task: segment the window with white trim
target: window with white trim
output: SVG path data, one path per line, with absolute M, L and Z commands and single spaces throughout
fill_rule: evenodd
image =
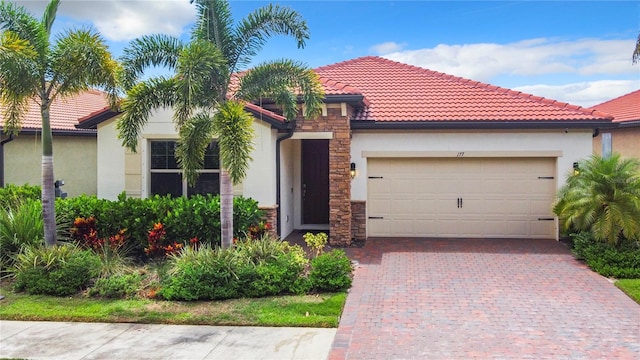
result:
M 184 196 L 189 196 L 197 194 L 219 194 L 219 153 L 217 143 L 212 142 L 206 151 L 203 170 L 199 170 L 199 177 L 194 187 L 189 186 L 180 169 L 175 156 L 176 141 L 166 140 L 152 140 L 150 144 L 150 195 L 170 195 L 175 197 Z
M 611 156 L 612 150 L 612 134 L 610 133 L 602 133 L 602 157 L 604 158 L 608 158 Z

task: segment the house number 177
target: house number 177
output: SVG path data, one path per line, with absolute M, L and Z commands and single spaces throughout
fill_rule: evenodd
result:
M 460 158 L 465 156 L 463 155 L 466 153 L 462 152 L 458 152 L 456 157 Z

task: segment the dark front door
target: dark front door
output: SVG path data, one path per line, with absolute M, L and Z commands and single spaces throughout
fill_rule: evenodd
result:
M 329 224 L 329 140 L 302 140 L 302 205 L 303 209 L 302 220 L 303 224 Z

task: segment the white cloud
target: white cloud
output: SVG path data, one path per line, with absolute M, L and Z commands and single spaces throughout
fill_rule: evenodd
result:
M 596 105 L 636 90 L 640 87 L 640 82 L 636 80 L 603 80 L 599 81 L 584 82 L 561 85 L 548 85 L 540 84 L 515 87 L 514 90 L 556 100 L 586 107 Z
M 440 44 L 433 48 L 413 50 L 383 52 L 385 58 L 475 80 L 488 82 L 497 75 L 535 76 L 549 74 L 573 74 L 578 75 L 611 74 L 624 74 L 638 72 L 631 65 L 631 50 L 635 44 L 635 39 L 622 40 L 581 39 L 574 41 L 562 41 L 544 38 L 538 38 L 505 44 L 487 43 L 452 45 Z
M 370 51 L 371 51 L 377 54 L 382 55 L 401 51 L 406 45 L 405 43 L 388 42 L 384 42 L 384 43 L 377 44 L 370 47 Z
M 177 36 L 181 35 L 187 26 L 195 20 L 196 11 L 194 5 L 190 4 L 189 0 L 111 0 L 107 1 L 101 0 L 69 0 L 61 2 L 58 12 L 58 16 L 66 16 L 78 21 L 92 23 L 106 39 L 114 41 L 127 41 L 143 35 L 161 33 Z M 39 18 L 49 1 L 31 0 L 19 0 L 15 3 L 24 6 L 31 11 Z

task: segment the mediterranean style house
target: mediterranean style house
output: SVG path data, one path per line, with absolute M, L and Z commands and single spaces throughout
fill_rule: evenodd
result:
M 640 89 L 597 105 L 593 107 L 594 109 L 611 114 L 614 118 L 611 126 L 601 129 L 599 135 L 594 138 L 593 144 L 595 153 L 602 156 L 606 156 L 614 152 L 621 154 L 624 157 L 633 157 L 640 158 Z
M 281 237 L 286 237 L 294 230 L 328 230 L 331 244 L 344 245 L 368 237 L 449 237 L 557 239 L 557 220 L 551 210 L 555 194 L 577 161 L 592 154 L 592 139 L 598 129 L 609 127 L 613 117 L 609 114 L 371 56 L 316 68 L 326 92 L 322 113 L 318 118 L 287 122 L 269 99 L 260 99 L 245 106 L 255 117 L 255 148 L 246 180 L 235 189 L 236 194 L 254 198 L 266 211 Z M 190 188 L 183 180 L 172 153 L 177 139 L 170 109 L 158 109 L 142 133 L 138 154 L 122 149 L 115 127 L 118 117 L 106 109 L 80 121 L 79 128 L 97 129 L 97 192 L 99 197 L 114 198 L 124 190 L 131 196 L 146 197 L 155 194 L 189 195 L 195 193 L 216 193 L 218 189 L 218 163 L 214 139 L 198 184 Z
M 51 105 L 50 116 L 53 138 L 54 164 L 54 174 L 56 178 L 65 180 L 64 190 L 71 197 L 83 194 L 93 195 L 97 194 L 97 133 L 95 129 L 85 129 L 76 127 L 80 120 L 95 113 L 103 113 L 108 105 L 105 93 L 95 90 L 90 90 L 74 96 L 56 99 Z M 40 185 L 42 177 L 41 172 L 42 155 L 41 134 L 41 117 L 39 104 L 33 101 L 28 104 L 27 110 L 22 120 L 22 129 L 17 136 L 9 136 L 4 133 L 4 109 L 0 105 L 0 129 L 2 133 L 0 140 L 0 186 L 7 184 L 24 185 L 22 184 Z

